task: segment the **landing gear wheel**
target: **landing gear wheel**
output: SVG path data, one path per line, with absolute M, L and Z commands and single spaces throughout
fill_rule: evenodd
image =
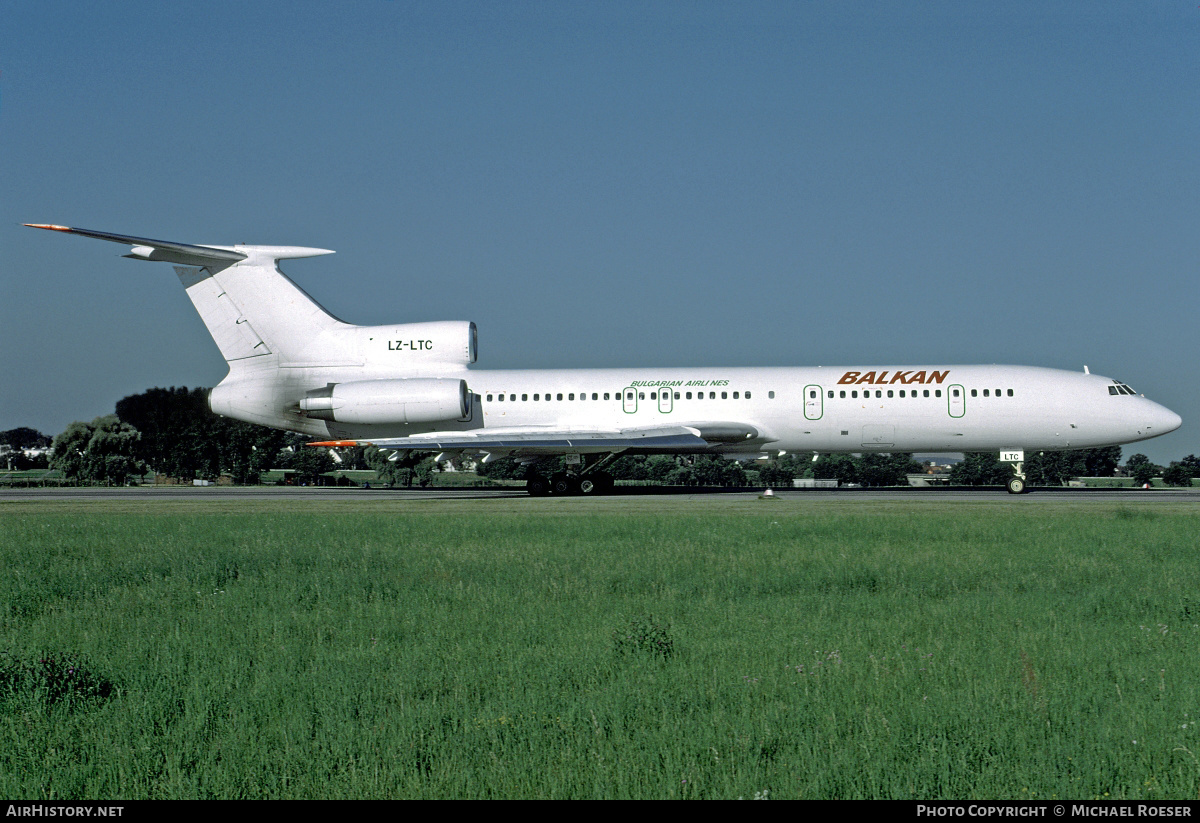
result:
M 1013 477 L 1007 481 L 1007 489 L 1010 494 L 1022 494 L 1027 492 L 1026 483 L 1023 478 Z
M 550 485 L 551 493 L 557 496 L 565 496 L 573 493 L 577 488 L 576 484 L 572 478 L 565 474 L 556 474 L 551 478 Z
M 547 496 L 550 492 L 550 486 L 547 480 L 542 477 L 538 476 L 528 478 L 526 485 L 527 492 L 532 496 L 536 497 Z
M 594 496 L 603 493 L 602 485 L 598 478 L 594 478 L 589 476 L 586 476 L 579 479 L 578 484 L 578 490 L 581 495 L 590 496 Z

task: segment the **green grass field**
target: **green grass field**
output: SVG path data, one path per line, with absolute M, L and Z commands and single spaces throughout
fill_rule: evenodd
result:
M 1200 509 L 1188 504 L 979 502 L 969 503 L 641 498 L 439 501 L 5 503 L 0 512 L 0 795 L 16 799 L 452 797 L 754 798 L 1197 798 L 1200 778 Z

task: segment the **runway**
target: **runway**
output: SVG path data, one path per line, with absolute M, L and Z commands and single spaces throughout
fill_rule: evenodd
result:
M 86 487 L 0 489 L 0 502 L 51 503 L 94 501 L 141 501 L 152 507 L 156 501 L 280 501 L 395 500 L 399 501 L 533 499 L 520 487 L 484 488 L 425 488 L 401 489 L 342 487 L 237 487 L 143 486 L 122 488 Z M 1111 489 L 1039 488 L 1026 495 L 1011 495 L 1002 489 L 913 489 L 793 489 L 773 490 L 774 496 L 784 500 L 842 501 L 847 503 L 892 501 L 953 503 L 958 502 L 1009 502 L 1015 505 L 1034 505 L 1047 502 L 1096 503 L 1200 503 L 1200 489 Z M 702 499 L 719 507 L 723 502 L 757 499 L 764 489 L 714 489 L 619 487 L 615 493 L 601 498 L 568 498 L 583 500 L 596 499 L 617 500 L 625 498 L 669 497 L 673 499 Z

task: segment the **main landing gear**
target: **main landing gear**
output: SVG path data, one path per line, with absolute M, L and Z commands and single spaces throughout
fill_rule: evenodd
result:
M 610 493 L 615 485 L 613 477 L 605 472 L 593 472 L 588 474 L 560 473 L 556 474 L 548 481 L 540 475 L 532 475 L 527 478 L 526 487 L 531 496 L 544 496 L 548 495 L 561 496 L 576 495 L 593 496 Z
M 550 495 L 559 496 L 577 495 L 592 496 L 611 493 L 616 483 L 611 474 L 600 469 L 617 456 L 615 454 L 606 456 L 579 472 L 569 471 L 556 473 L 548 480 L 531 467 L 526 479 L 526 488 L 530 495 L 537 497 Z

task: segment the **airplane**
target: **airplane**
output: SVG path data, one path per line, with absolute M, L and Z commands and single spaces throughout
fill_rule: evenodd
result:
M 489 460 L 509 455 L 527 466 L 529 494 L 602 494 L 614 487 L 606 466 L 622 454 L 714 455 L 742 460 L 802 454 L 886 452 L 998 452 L 1015 470 L 1006 487 L 1013 495 L 1028 491 L 1023 453 L 1120 445 L 1163 435 L 1181 426 L 1181 417 L 1116 380 L 1089 373 L 1013 365 L 952 365 L 742 368 L 627 368 L 531 370 L 476 370 L 478 332 L 473 322 L 454 321 L 358 326 L 334 318 L 280 270 L 279 261 L 334 253 L 325 249 L 285 246 L 184 244 L 48 224 L 24 225 L 125 244 L 131 259 L 171 263 L 227 364 L 230 372 L 210 391 L 210 408 L 219 415 L 320 438 L 309 446 L 326 447 L 377 446 L 399 454 L 424 453 Z M 568 469 L 547 479 L 536 471 L 537 461 L 565 455 Z

